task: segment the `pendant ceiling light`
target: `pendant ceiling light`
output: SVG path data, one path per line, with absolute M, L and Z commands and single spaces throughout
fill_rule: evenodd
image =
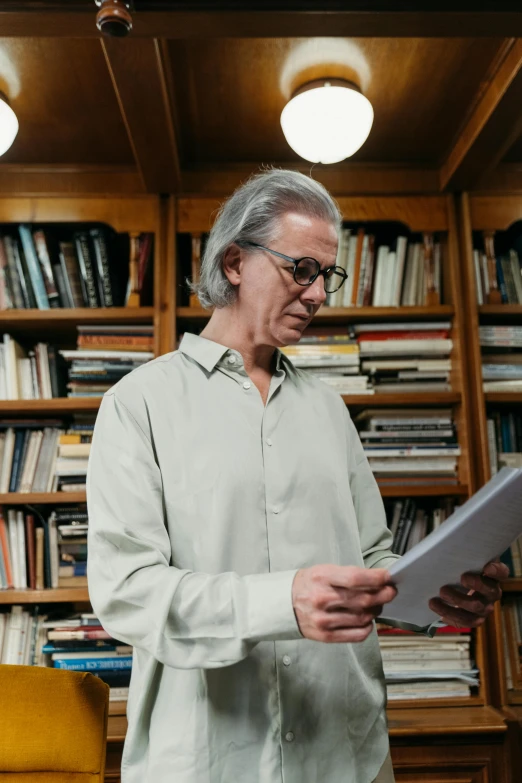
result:
M 286 139 L 291 148 L 301 157 L 308 161 L 329 164 L 341 161 L 351 156 L 360 148 L 367 138 L 371 129 L 374 115 L 371 103 L 361 92 L 355 83 L 342 79 L 328 79 L 324 78 L 307 83 L 298 89 L 284 108 L 281 115 L 281 126 Z
M 3 155 L 11 146 L 18 132 L 19 126 L 18 120 L 15 113 L 9 105 L 7 98 L 4 94 L 0 92 L 0 155 Z

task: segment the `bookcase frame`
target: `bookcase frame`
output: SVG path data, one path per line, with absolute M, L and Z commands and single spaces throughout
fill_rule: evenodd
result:
M 476 472 L 479 487 L 491 478 L 487 430 L 487 404 L 519 406 L 522 412 L 522 392 L 484 392 L 482 379 L 479 328 L 482 318 L 489 322 L 496 318 L 500 324 L 522 324 L 522 305 L 508 304 L 478 306 L 477 302 L 475 273 L 473 259 L 473 231 L 507 230 L 513 223 L 522 219 L 522 194 L 495 195 L 480 193 L 462 193 L 458 207 L 460 217 L 463 284 L 467 316 L 468 372 L 471 382 L 471 394 L 470 401 L 474 423 L 473 438 Z M 493 702 L 502 709 L 507 717 L 513 750 L 513 780 L 522 779 L 522 761 L 520 757 L 520 744 L 522 740 L 522 699 L 511 700 L 507 687 L 502 634 L 501 608 L 497 605 L 494 616 L 488 626 L 488 644 L 491 658 L 490 677 Z M 503 586 L 504 593 L 522 593 L 522 578 L 510 578 Z
M 453 408 L 462 452 L 459 461 L 460 484 L 428 487 L 384 487 L 383 496 L 452 496 L 465 500 L 479 484 L 473 452 L 474 419 L 470 403 L 466 313 L 459 270 L 459 246 L 454 197 L 440 194 L 423 196 L 343 197 L 338 199 L 344 218 L 351 221 L 399 221 L 414 232 L 435 231 L 444 233 L 443 272 L 444 303 L 437 307 L 325 308 L 316 315 L 315 323 L 348 324 L 354 322 L 452 319 L 452 392 L 443 393 L 348 395 L 343 398 L 351 408 L 391 406 L 447 406 Z M 64 198 L 52 196 L 0 198 L 0 222 L 57 222 L 102 221 L 121 231 L 155 231 L 154 305 L 131 314 L 135 321 L 154 322 L 154 351 L 157 356 L 175 349 L 177 332 L 195 323 L 201 324 L 210 316 L 205 310 L 178 306 L 176 250 L 178 232 L 207 232 L 221 199 L 193 196 L 189 198 L 108 195 Z M 476 659 L 482 676 L 478 695 L 467 699 L 440 699 L 420 704 L 411 701 L 395 702 L 387 709 L 397 783 L 435 780 L 427 770 L 437 770 L 437 781 L 509 783 L 504 763 L 506 722 L 493 705 L 490 678 L 490 651 L 483 628 L 476 632 Z M 66 327 L 83 322 L 130 322 L 130 308 L 110 308 L 101 310 L 0 312 L 0 323 L 4 332 L 19 318 L 27 331 L 63 318 Z M 65 413 L 98 409 L 99 400 L 64 400 L 0 401 L 1 415 Z M 79 588 L 41 591 L 0 591 L 0 604 L 66 602 L 76 609 L 88 607 L 88 589 Z M 119 781 L 118 767 L 126 729 L 125 704 L 110 703 L 106 780 Z M 47 503 L 74 503 L 85 501 L 85 493 L 65 496 L 65 492 L 39 495 L 14 493 L 0 496 L 0 504 Z M 482 752 L 476 751 L 479 738 Z

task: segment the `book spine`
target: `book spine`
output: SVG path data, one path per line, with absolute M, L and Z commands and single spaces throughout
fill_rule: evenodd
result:
M 116 670 L 132 670 L 132 657 L 122 657 L 120 658 L 88 659 L 57 659 L 53 662 L 55 668 L 77 671 L 100 671 L 107 670 L 111 671 Z
M 79 265 L 83 297 L 89 307 L 94 308 L 99 307 L 99 302 L 96 284 L 94 265 L 89 244 L 89 238 L 87 233 L 83 232 L 77 232 L 75 236 L 75 243 Z
M 50 309 L 49 301 L 46 290 L 44 279 L 33 242 L 30 227 L 26 225 L 19 225 L 19 233 L 32 285 L 36 300 L 37 305 L 39 309 Z

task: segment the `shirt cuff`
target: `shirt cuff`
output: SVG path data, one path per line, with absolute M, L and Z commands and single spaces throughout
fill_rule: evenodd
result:
M 292 586 L 297 570 L 277 572 L 266 574 L 256 574 L 243 577 L 247 592 L 247 605 L 249 634 L 251 641 L 280 640 L 290 640 L 303 638 L 299 628 L 293 607 L 292 594 Z

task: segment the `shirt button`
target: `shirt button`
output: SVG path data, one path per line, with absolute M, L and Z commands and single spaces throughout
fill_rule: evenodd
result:
M 280 510 L 279 507 L 275 507 L 274 509 L 273 507 L 273 513 L 275 514 L 279 514 Z
M 295 737 L 294 733 L 290 731 L 291 732 L 287 732 L 285 736 L 286 741 L 291 742 L 295 739 Z
M 269 438 L 266 439 L 266 443 L 268 446 L 272 446 L 272 440 Z
M 243 383 L 243 387 L 246 391 L 247 390 L 251 388 L 251 383 L 247 381 Z
M 291 660 L 290 656 L 286 655 L 284 655 L 282 661 L 283 659 L 283 663 L 285 666 L 289 666 L 291 664 Z
M 235 364 L 236 362 L 236 357 L 233 355 L 232 355 L 228 357 L 228 363 L 231 364 Z

